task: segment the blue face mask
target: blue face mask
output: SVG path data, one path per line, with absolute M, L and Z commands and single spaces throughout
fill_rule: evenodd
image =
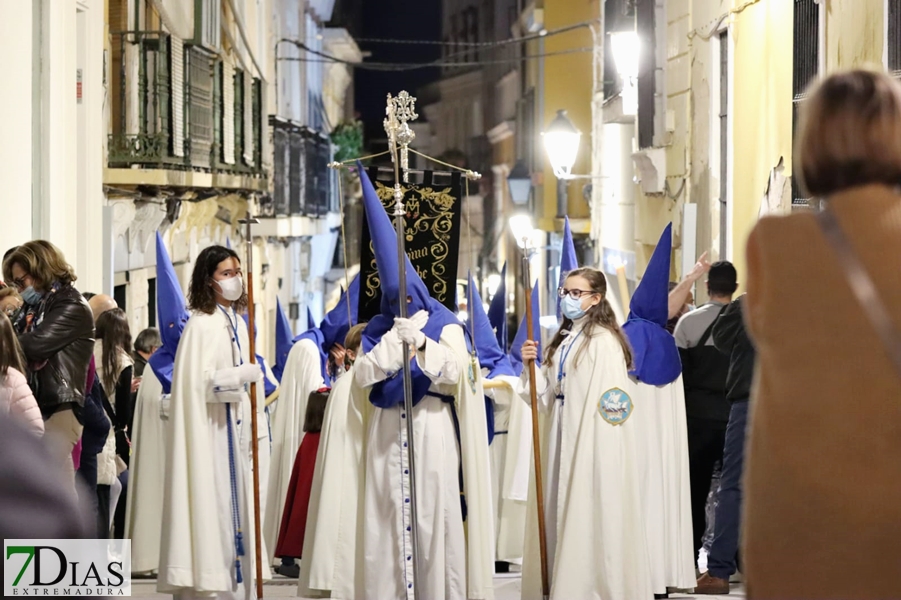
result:
M 20 293 L 24 301 L 24 302 L 30 306 L 35 306 L 40 303 L 42 296 L 43 295 L 34 290 L 33 286 L 29 286 Z
M 571 320 L 577 320 L 585 316 L 586 312 L 581 306 L 581 299 L 577 299 L 567 295 L 561 302 L 561 311 L 565 317 Z

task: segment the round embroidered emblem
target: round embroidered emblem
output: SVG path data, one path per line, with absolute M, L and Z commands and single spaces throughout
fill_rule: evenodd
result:
M 598 403 L 598 412 L 605 421 L 613 425 L 621 425 L 631 416 L 633 409 L 633 403 L 629 395 L 624 391 L 618 388 L 613 388 L 603 393 Z

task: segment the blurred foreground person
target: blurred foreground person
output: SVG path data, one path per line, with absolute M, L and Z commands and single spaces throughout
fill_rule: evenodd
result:
M 70 539 L 86 537 L 83 516 L 78 509 L 68 481 L 61 477 L 59 462 L 36 436 L 25 429 L 16 419 L 0 414 L 0 455 L 3 459 L 0 463 L 0 536 L 4 539 Z
M 901 598 L 901 364 L 898 349 L 901 344 L 901 195 L 901 87 L 888 74 L 858 70 L 828 76 L 804 101 L 794 164 L 804 192 L 825 208 L 821 213 L 762 219 L 748 241 L 747 325 L 758 351 L 759 366 L 750 421 L 745 494 L 745 570 L 748 598 L 835 598 L 878 599 Z

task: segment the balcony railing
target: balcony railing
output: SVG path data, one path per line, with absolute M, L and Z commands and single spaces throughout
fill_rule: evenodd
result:
M 338 173 L 328 167 L 332 154 L 331 143 L 327 137 L 306 127 L 271 117 L 270 122 L 273 129 L 274 155 L 273 165 L 274 173 L 273 201 L 275 215 L 300 215 L 320 217 L 329 212 L 337 212 L 336 178 Z
M 222 80 L 221 59 L 198 46 L 184 46 L 181 41 L 162 31 L 125 31 L 111 34 L 112 62 L 112 120 L 109 141 L 109 166 L 115 168 L 132 167 L 190 169 L 258 176 L 263 174 L 262 164 L 261 87 L 258 79 L 252 82 L 253 97 L 245 98 L 244 74 L 236 73 L 226 81 Z M 226 161 L 223 156 L 223 135 L 233 135 L 233 159 Z M 245 132 L 242 121 L 244 102 L 253 113 L 254 126 Z M 226 114 L 230 114 L 239 127 L 222 127 Z M 244 158 L 245 142 L 253 144 L 252 161 Z M 223 86 L 231 86 L 236 94 L 222 94 Z M 227 100 L 233 103 L 226 112 L 224 104 Z M 233 104 L 237 94 L 242 104 Z

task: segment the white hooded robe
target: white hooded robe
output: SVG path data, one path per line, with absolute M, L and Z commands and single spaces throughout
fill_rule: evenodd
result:
M 484 397 L 479 369 L 467 352 L 462 326 L 448 325 L 441 332 L 440 343 L 427 338 L 425 350 L 416 352 L 416 361 L 433 382 L 429 393 L 413 409 L 417 496 L 417 526 L 419 534 L 421 579 L 418 586 L 422 600 L 480 600 L 493 598 L 494 529 L 490 496 L 490 467 Z M 402 403 L 389 409 L 374 408 L 367 435 L 364 534 L 364 596 L 368 600 L 395 600 L 412 598 L 413 587 L 405 504 L 410 501 L 406 483 L 406 413 Z M 400 343 L 393 329 L 369 352 L 355 362 L 355 381 L 366 387 L 391 376 L 400 376 L 394 366 L 402 364 Z M 451 404 L 431 394 L 453 397 L 460 428 L 459 446 L 455 431 Z M 463 523 L 459 483 L 461 459 L 468 519 Z
M 144 372 L 136 400 L 129 471 L 129 489 L 126 499 L 125 537 L 132 540 L 132 573 L 147 573 L 158 570 L 160 551 L 160 524 L 162 520 L 166 461 L 166 432 L 169 421 L 162 418 L 161 404 L 163 393 L 162 385 L 148 365 Z
M 592 335 L 579 335 L 582 326 L 577 322 L 554 354 L 552 368 L 544 367 L 536 372 L 541 416 L 542 465 L 551 599 L 556 600 L 647 600 L 653 599 L 644 527 L 637 448 L 636 405 L 622 412 L 629 417 L 614 425 L 607 402 L 628 404 L 635 389 L 627 371 L 620 341 L 606 329 L 596 328 Z M 542 596 L 534 478 L 531 484 L 523 570 L 522 599 L 539 600 Z M 562 353 L 567 353 L 562 401 L 556 395 Z M 528 372 L 526 368 L 517 388 L 523 399 L 529 402 Z
M 269 461 L 263 528 L 266 545 L 270 550 L 269 561 L 273 561 L 295 458 L 304 434 L 303 429 L 309 395 L 323 386 L 320 354 L 313 340 L 301 339 L 294 344 L 288 356 L 279 389 L 279 397 L 271 414 L 271 454 Z
M 227 314 L 218 307 L 213 314 L 193 312 L 182 334 L 175 360 L 169 416 L 166 481 L 164 494 L 158 592 L 172 594 L 181 599 L 202 597 L 251 599 L 255 597 L 254 527 L 253 484 L 251 468 L 251 408 L 249 396 L 233 368 L 249 361 L 249 340 L 244 320 L 230 309 Z M 239 561 L 244 583 L 237 583 L 235 527 L 233 518 L 236 509 L 243 538 L 244 554 Z M 229 436 L 229 428 L 232 436 L 231 452 L 235 471 L 237 507 L 233 501 Z M 263 566 L 264 579 L 269 577 L 268 565 Z M 262 384 L 260 380 L 258 400 L 262 401 Z M 229 411 L 231 416 L 231 428 L 227 416 Z M 267 553 L 263 542 L 263 557 Z
M 312 484 L 297 594 L 302 597 L 329 592 L 332 599 L 353 600 L 364 596 L 362 558 L 365 473 L 363 458 L 368 421 L 373 408 L 368 401 L 368 394 L 355 382 L 353 368 L 337 379 L 329 396 L 324 415 Z

